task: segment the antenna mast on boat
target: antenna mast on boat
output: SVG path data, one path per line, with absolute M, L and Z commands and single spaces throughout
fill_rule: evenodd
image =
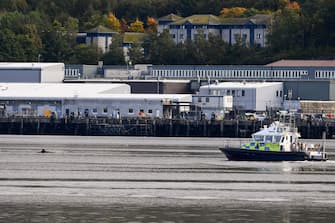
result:
M 324 156 L 326 156 L 325 147 L 326 133 L 327 132 L 323 131 L 322 136 L 322 157 L 325 161 L 326 157 Z

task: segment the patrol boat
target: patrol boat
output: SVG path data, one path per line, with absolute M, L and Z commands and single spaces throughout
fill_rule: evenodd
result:
M 300 134 L 295 126 L 295 121 L 294 116 L 283 115 L 280 120 L 272 123 L 269 127 L 265 125 L 263 129 L 253 134 L 250 142 L 243 144 L 238 148 L 225 147 L 220 149 L 226 156 L 229 160 L 244 161 L 302 161 L 306 160 L 315 161 L 323 161 L 327 160 L 327 156 L 324 145 L 316 144 L 308 144 L 299 140 Z

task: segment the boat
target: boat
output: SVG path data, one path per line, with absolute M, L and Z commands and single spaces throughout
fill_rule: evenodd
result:
M 298 130 L 295 126 L 295 117 L 291 114 L 283 114 L 278 121 L 274 121 L 270 126 L 264 125 L 264 128 L 252 135 L 252 139 L 247 143 L 242 144 L 239 148 L 236 148 L 227 146 L 219 149 L 227 156 L 228 160 L 241 161 L 318 161 L 327 161 L 327 154 L 325 151 L 325 143 L 319 144 L 309 144 L 304 142 L 299 139 L 301 136 Z

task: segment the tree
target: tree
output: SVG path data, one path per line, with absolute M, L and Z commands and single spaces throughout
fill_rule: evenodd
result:
M 147 32 L 152 32 L 157 33 L 158 22 L 155 18 L 151 17 L 148 17 L 147 20 Z
M 128 29 L 132 32 L 139 32 L 143 33 L 144 31 L 144 23 L 138 19 L 137 19 L 132 23 L 130 25 L 130 29 Z
M 75 64 L 97 64 L 100 59 L 102 55 L 102 51 L 96 45 L 92 45 L 80 44 L 76 46 L 74 50 L 74 55 L 72 59 L 71 57 L 70 63 Z
M 123 31 L 123 33 L 128 31 L 129 30 L 129 26 L 126 20 L 124 19 L 126 18 L 122 18 L 120 22 L 120 28 L 122 33 Z
M 304 32 L 302 24 L 302 18 L 300 14 L 297 10 L 288 8 L 287 7 L 281 10 L 276 13 L 274 17 L 272 26 L 272 30 L 268 37 L 271 49 L 273 50 L 273 53 L 288 51 L 292 51 L 290 52 L 296 51 L 303 50 L 304 46 Z
M 225 17 L 231 18 L 232 17 L 240 17 L 244 15 L 247 11 L 247 9 L 246 8 L 238 7 L 234 7 L 232 8 L 223 8 L 220 13 L 220 16 Z
M 176 60 L 179 60 L 178 55 L 176 47 L 176 44 L 170 36 L 169 32 L 166 30 L 158 36 L 154 33 L 149 34 L 145 39 L 143 45 L 145 51 L 145 55 L 146 61 L 150 62 L 154 64 L 176 64 Z
M 145 62 L 144 61 L 144 55 L 143 48 L 140 43 L 135 43 L 137 42 L 133 43 L 131 48 L 129 48 L 128 54 L 130 61 L 132 61 L 133 64 L 137 64 Z
M 124 52 L 122 46 L 122 35 L 118 35 L 113 38 L 112 43 L 110 47 L 110 51 L 104 54 L 102 58 L 102 61 L 103 59 L 105 65 L 122 65 L 126 64 L 125 61 L 125 57 Z
M 30 18 L 18 12 L 11 12 L 9 13 L 4 13 L 0 18 L 0 22 L 1 38 L 0 42 L 1 56 L 1 60 L 20 61 L 37 61 L 38 55 L 42 47 L 42 45 L 37 26 L 30 22 Z
M 54 22 L 51 27 L 46 28 L 42 34 L 42 37 L 44 48 L 42 55 L 43 60 L 49 62 L 65 62 L 65 63 L 71 59 L 73 55 L 73 48 L 75 41 L 75 36 L 71 35 L 71 33 L 67 32 L 65 27 L 58 21 L 54 21 Z
M 106 25 L 109 29 L 110 28 L 115 31 L 120 32 L 121 30 L 120 20 L 116 17 L 114 13 L 109 13 L 106 20 Z

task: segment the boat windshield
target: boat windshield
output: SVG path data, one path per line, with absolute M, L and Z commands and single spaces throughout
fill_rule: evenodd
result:
M 272 142 L 272 137 L 273 139 L 272 135 L 268 135 L 265 137 L 265 141 L 268 142 Z
M 254 141 L 256 141 L 263 142 L 264 140 L 264 136 L 260 135 L 254 135 L 253 137 Z
M 274 141 L 275 143 L 279 143 L 281 139 L 281 136 L 274 136 Z

